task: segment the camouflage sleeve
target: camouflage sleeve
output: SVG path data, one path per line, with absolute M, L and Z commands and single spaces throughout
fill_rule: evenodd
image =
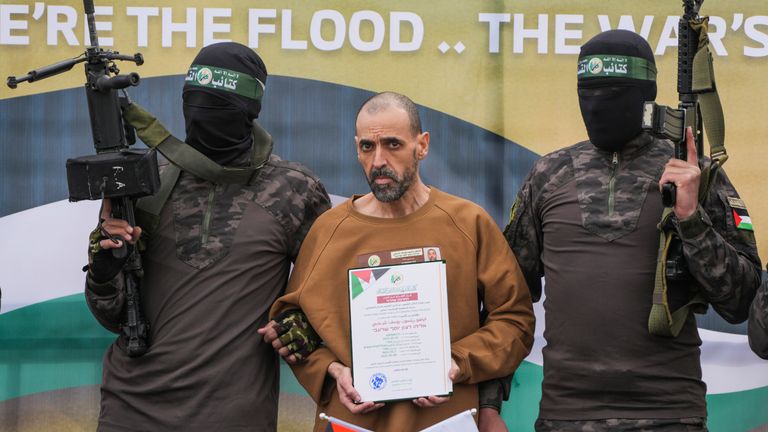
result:
M 108 330 L 114 333 L 119 333 L 119 327 L 123 308 L 125 304 L 122 287 L 122 273 L 110 281 L 102 284 L 95 283 L 89 275 L 86 279 L 85 295 L 88 306 L 94 316 L 101 325 Z
M 532 179 L 534 172 L 532 171 L 525 180 L 510 210 L 510 219 L 504 231 L 504 236 L 516 257 L 526 280 L 534 302 L 539 300 L 542 292 L 541 281 L 543 274 L 543 266 L 540 258 L 542 241 L 542 233 L 539 219 L 533 207 Z
M 122 284 L 122 272 L 118 273 L 115 277 L 108 281 L 102 283 L 96 282 L 93 278 L 89 269 L 86 276 L 85 293 L 86 303 L 94 316 L 100 324 L 108 330 L 119 334 L 119 326 L 124 303 Z M 100 251 L 99 241 L 101 238 L 99 226 L 91 232 L 89 239 L 89 248 L 88 252 L 89 264 L 87 268 L 91 267 L 95 255 Z
M 310 228 L 319 215 L 331 208 L 331 201 L 322 183 L 318 180 L 310 180 L 304 201 L 304 208 L 303 217 L 299 227 L 295 230 L 292 243 L 294 246 L 291 255 L 291 260 L 294 262 L 298 254 L 300 247 Z
M 678 232 L 683 242 L 683 251 L 691 273 L 696 279 L 705 298 L 724 319 L 731 323 L 740 323 L 747 319 L 750 304 L 760 283 L 761 267 L 751 223 L 746 223 L 749 219 L 743 202 L 723 171 L 718 174 L 706 200 L 691 217 L 677 223 Z
M 768 359 L 768 273 L 763 273 L 763 282 L 760 287 L 751 306 L 748 321 L 748 339 L 751 349 L 759 356 L 764 359 Z M 765 270 L 768 271 L 768 266 Z

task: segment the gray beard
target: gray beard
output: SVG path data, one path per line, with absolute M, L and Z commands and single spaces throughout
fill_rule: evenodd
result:
M 367 179 L 371 190 L 378 201 L 388 203 L 396 201 L 400 199 L 406 193 L 413 183 L 416 177 L 416 172 L 417 162 L 414 156 L 414 163 L 410 169 L 406 169 L 401 180 L 395 172 L 388 168 L 373 169 Z M 383 185 L 377 185 L 373 179 L 382 175 L 391 179 L 394 183 Z

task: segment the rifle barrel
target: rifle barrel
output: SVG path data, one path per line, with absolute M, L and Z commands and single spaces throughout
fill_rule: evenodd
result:
M 92 47 L 98 48 L 98 37 L 96 31 L 95 16 L 94 18 L 95 9 L 94 5 L 93 0 L 83 0 L 84 7 L 84 11 L 86 15 L 87 22 L 89 33 L 90 42 Z
M 130 86 L 135 86 L 139 84 L 140 78 L 139 74 L 132 72 L 126 75 L 118 75 L 111 77 L 104 75 L 100 76 L 96 81 L 95 86 L 98 91 L 102 91 L 123 89 Z

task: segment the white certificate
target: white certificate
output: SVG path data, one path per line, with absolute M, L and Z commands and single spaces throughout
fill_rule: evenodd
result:
M 354 269 L 348 270 L 353 382 L 363 401 L 381 401 L 418 398 L 433 395 L 443 396 L 452 393 L 452 382 L 448 377 L 451 361 L 445 262 L 440 261 Z

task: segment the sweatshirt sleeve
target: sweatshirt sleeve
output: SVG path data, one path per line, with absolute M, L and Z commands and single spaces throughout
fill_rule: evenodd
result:
M 732 323 L 740 323 L 747 319 L 749 308 L 760 282 L 761 266 L 751 225 L 746 223 L 748 219 L 745 205 L 723 171 L 720 171 L 706 201 L 691 217 L 678 222 L 678 232 L 683 242 L 683 252 L 690 271 L 699 284 L 704 297 L 725 320 Z
M 520 363 L 529 353 L 533 343 L 533 333 L 535 321 L 530 294 L 521 270 L 503 235 L 490 217 L 483 213 L 479 218 L 478 228 L 477 259 L 477 279 L 478 287 L 483 294 L 483 303 L 488 315 L 483 325 L 473 333 L 452 344 L 452 356 L 459 366 L 460 372 L 456 382 L 466 382 L 473 384 L 508 375 L 514 372 Z
M 326 336 L 323 327 L 318 325 L 318 313 L 311 308 L 303 307 L 301 302 L 302 296 L 307 289 L 307 281 L 312 273 L 313 268 L 319 258 L 316 245 L 320 242 L 318 232 L 321 231 L 318 226 L 313 226 L 309 231 L 296 259 L 285 294 L 276 300 L 270 311 L 270 319 L 287 310 L 300 309 L 306 314 L 311 324 L 321 337 Z M 336 382 L 327 373 L 328 366 L 335 361 L 340 361 L 330 348 L 326 346 L 324 337 L 323 345 L 309 355 L 305 361 L 291 366 L 293 372 L 299 382 L 317 404 L 326 403 Z M 311 293 L 307 295 L 312 297 Z

